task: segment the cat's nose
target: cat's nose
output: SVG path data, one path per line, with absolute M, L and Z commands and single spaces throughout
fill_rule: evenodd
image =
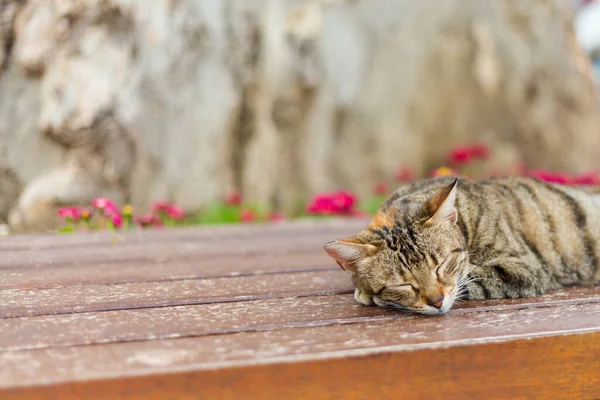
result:
M 442 306 L 444 298 L 444 296 L 440 294 L 441 295 L 435 296 L 428 296 L 427 300 L 428 300 L 427 304 L 438 309 L 440 309 Z

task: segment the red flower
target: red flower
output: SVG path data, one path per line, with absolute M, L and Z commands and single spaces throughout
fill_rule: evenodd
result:
M 489 157 L 490 152 L 488 147 L 486 144 L 480 143 L 482 144 L 476 144 L 472 146 L 470 150 L 471 152 L 471 156 L 475 158 L 480 158 L 485 159 Z
M 256 219 L 256 215 L 254 211 L 252 210 L 242 210 L 239 215 L 240 221 L 246 223 L 254 222 Z
M 600 177 L 599 177 L 597 172 L 590 172 L 588 173 L 580 174 L 572 179 L 572 183 L 576 185 L 591 185 L 593 186 L 600 185 Z
M 414 172 L 410 169 L 406 167 L 402 167 L 397 170 L 397 171 L 395 175 L 395 179 L 400 182 L 404 182 L 411 181 L 414 179 Z
M 447 162 L 451 165 L 457 165 L 466 164 L 472 161 L 472 155 L 470 147 L 458 146 L 451 150 Z
M 169 202 L 161 201 L 154 203 L 152 209 L 154 213 L 164 213 L 169 217 L 173 219 L 179 220 L 185 218 L 185 213 L 181 207 Z
M 332 214 L 336 213 L 336 208 L 333 203 L 329 195 L 325 194 L 321 194 L 316 196 L 309 204 L 306 209 L 307 212 L 313 214 Z
M 377 184 L 376 184 L 374 188 L 374 191 L 375 195 L 380 196 L 386 195 L 389 191 L 389 186 L 387 183 L 381 182 Z
M 475 159 L 479 158 L 484 159 L 489 158 L 489 149 L 486 144 L 479 143 L 481 144 L 476 144 L 464 146 L 457 146 L 452 149 L 448 157 L 447 162 L 451 165 L 463 165 L 469 163 Z
M 226 204 L 232 206 L 240 206 L 243 200 L 241 194 L 238 192 L 233 192 L 227 195 L 225 202 Z
M 543 170 L 536 170 L 528 172 L 528 176 L 534 177 L 544 181 L 552 183 L 565 184 L 572 184 L 572 179 L 568 176 L 564 174 L 560 173 L 555 173 Z
M 162 226 L 162 222 L 161 221 L 156 215 L 152 214 L 147 214 L 141 217 L 135 217 L 134 220 L 135 223 L 143 227 L 152 226 Z
M 58 211 L 58 215 L 63 218 L 75 221 L 78 221 L 82 216 L 81 210 L 79 208 L 75 207 L 63 207 L 65 208 L 60 208 Z
M 327 193 L 317 194 L 307 206 L 307 212 L 313 214 L 322 214 L 327 215 L 338 214 L 349 215 L 354 209 L 356 198 L 352 193 L 342 191 L 334 193 Z
M 268 220 L 274 222 L 284 221 L 285 219 L 285 215 L 282 213 L 278 211 L 272 211 L 268 216 Z
M 333 204 L 338 208 L 339 212 L 344 213 L 348 213 L 352 210 L 354 206 L 356 201 L 356 197 L 352 194 L 348 192 L 343 192 L 343 191 L 334 194 L 332 198 Z

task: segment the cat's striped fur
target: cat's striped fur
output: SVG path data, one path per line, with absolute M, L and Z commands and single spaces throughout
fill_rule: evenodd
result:
M 361 303 L 395 307 L 402 310 L 427 314 L 447 313 L 457 298 L 484 299 L 529 297 L 544 294 L 547 290 L 578 284 L 594 283 L 600 280 L 600 208 L 589 193 L 582 189 L 548 183 L 534 178 L 510 177 L 476 181 L 445 177 L 417 181 L 400 188 L 384 203 L 367 228 L 353 237 L 327 243 L 323 248 L 344 269 L 351 272 L 356 289 L 354 298 Z

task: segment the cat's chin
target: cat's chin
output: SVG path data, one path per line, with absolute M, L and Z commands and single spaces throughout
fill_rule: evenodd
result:
M 418 314 L 427 315 L 442 315 L 448 313 L 452 307 L 454 299 L 448 297 L 444 299 L 442 305 L 439 309 L 431 306 L 427 306 L 427 305 L 423 308 L 412 308 L 393 304 L 383 301 L 376 296 L 369 296 L 369 300 L 373 301 L 369 305 L 375 304 L 380 307 L 398 309 L 404 312 L 414 313 Z M 355 293 L 355 299 L 356 297 L 356 291 Z

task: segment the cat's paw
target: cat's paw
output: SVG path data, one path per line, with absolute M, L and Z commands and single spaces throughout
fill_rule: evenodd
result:
M 373 305 L 373 301 L 372 296 L 368 294 L 361 291 L 357 288 L 354 293 L 354 297 L 357 302 L 363 305 L 364 305 L 368 306 Z
M 468 298 L 470 300 L 483 300 L 487 298 L 486 294 L 481 285 L 477 282 L 470 282 L 467 284 Z

